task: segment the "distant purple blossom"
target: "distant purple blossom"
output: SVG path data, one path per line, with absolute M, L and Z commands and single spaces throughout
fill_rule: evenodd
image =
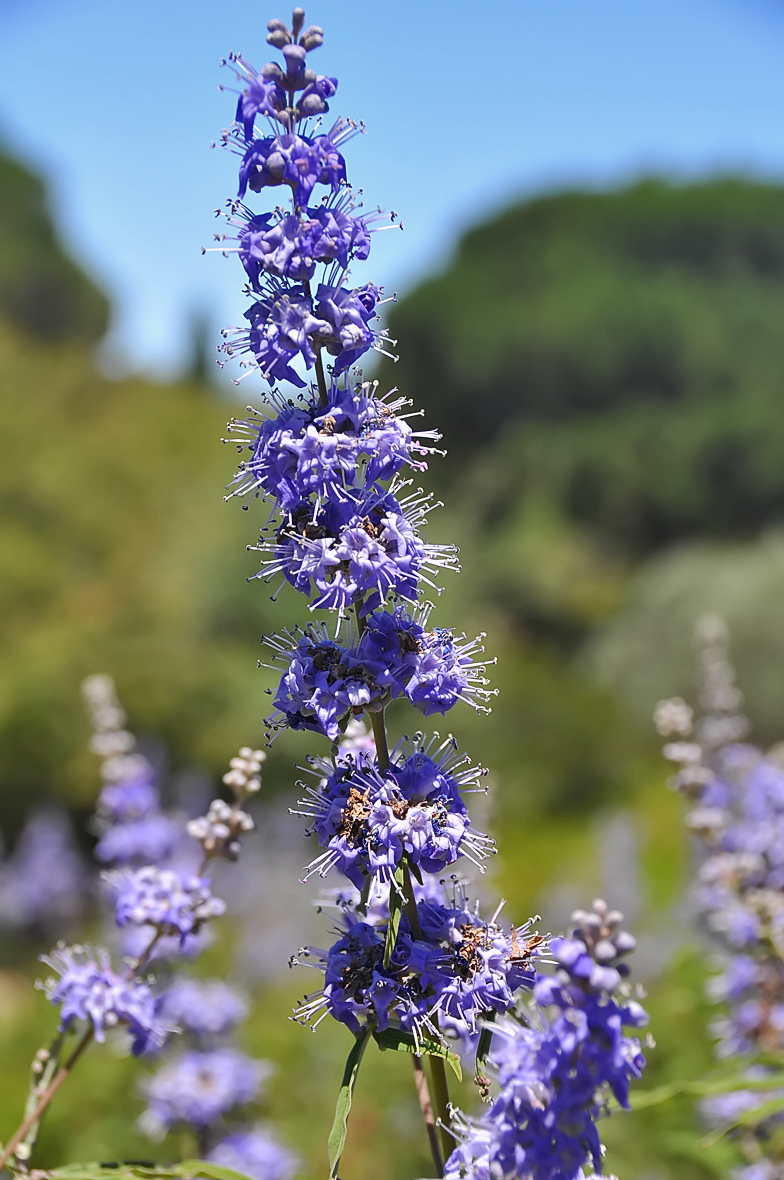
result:
M 155 772 L 147 759 L 140 755 L 134 754 L 123 758 L 117 771 L 125 771 L 122 776 L 107 783 L 102 789 L 98 799 L 97 810 L 108 822 L 126 822 L 145 818 L 159 810 L 159 793 L 157 788 Z
M 122 1025 L 126 1026 L 133 1040 L 132 1053 L 136 1055 L 161 1049 L 171 1027 L 158 1014 L 154 995 L 145 983 L 116 974 L 112 969 L 108 952 L 102 948 L 93 949 L 89 946 L 59 947 L 41 959 L 58 973 L 59 979 L 48 979 L 45 984 L 46 996 L 54 1005 L 60 1005 L 60 1027 L 64 1028 L 77 1018 L 91 1025 L 96 1041 L 104 1042 L 107 1029 Z
M 248 1011 L 247 1002 L 221 979 L 199 980 L 190 978 L 178 978 L 163 994 L 159 1003 L 161 1016 L 199 1038 L 215 1037 L 227 1033 L 247 1017 Z
M 289 1180 L 298 1170 L 299 1162 L 296 1156 L 283 1146 L 261 1123 L 251 1128 L 238 1128 L 230 1132 L 207 1156 L 210 1161 L 249 1177 L 253 1180 Z
M 158 813 L 142 818 L 112 825 L 104 831 L 95 848 L 95 855 L 101 862 L 122 865 L 138 863 L 159 864 L 172 854 L 181 838 L 181 828 L 166 815 Z
M 72 825 L 67 813 L 61 808 L 50 806 L 32 811 L 21 833 L 11 856 L 0 868 L 0 924 L 16 928 L 36 928 L 61 932 L 63 923 L 73 922 L 83 911 L 89 887 L 87 869 L 76 847 Z
M 182 1124 L 205 1127 L 236 1106 L 243 1105 L 256 1097 L 262 1080 L 268 1071 L 266 1063 L 255 1060 L 234 1048 L 222 1048 L 206 1051 L 189 1051 L 165 1065 L 153 1076 L 145 1080 L 143 1088 L 149 1104 L 141 1119 L 142 1128 L 153 1137 L 162 1137 L 169 1128 Z

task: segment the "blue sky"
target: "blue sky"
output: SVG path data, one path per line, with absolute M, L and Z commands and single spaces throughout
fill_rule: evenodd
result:
M 397 210 L 406 232 L 379 234 L 362 276 L 402 291 L 444 260 L 461 229 L 519 196 L 572 184 L 603 186 L 652 172 L 683 178 L 732 171 L 784 180 L 784 0 L 514 0 L 506 5 L 468 0 L 315 0 L 306 18 L 325 27 L 325 43 L 313 58 L 318 70 L 341 79 L 332 111 L 365 119 L 369 134 L 348 144 L 349 179 L 366 190 L 367 203 Z M 190 317 L 201 310 L 218 326 L 241 316 L 241 270 L 236 260 L 199 254 L 215 228 L 211 212 L 235 191 L 234 158 L 208 145 L 233 114 L 232 96 L 218 92 L 218 83 L 232 81 L 217 63 L 232 48 L 259 66 L 270 56 L 264 38 L 267 17 L 289 13 L 267 0 L 0 0 L 0 138 L 47 177 L 52 187 L 56 219 L 68 248 L 108 292 L 116 309 L 106 362 L 163 375 L 176 371 L 187 355 Z

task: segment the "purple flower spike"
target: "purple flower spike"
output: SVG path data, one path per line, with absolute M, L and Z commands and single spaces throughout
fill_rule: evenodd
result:
M 535 1022 L 525 1027 L 508 1018 L 495 1025 L 489 1065 L 501 1089 L 487 1113 L 478 1122 L 458 1117 L 456 1125 L 461 1141 L 447 1162 L 444 1175 L 451 1180 L 467 1177 L 524 1176 L 533 1180 L 577 1180 L 585 1166 L 601 1169 L 602 1149 L 595 1123 L 603 1112 L 604 1094 L 609 1091 L 623 1107 L 628 1107 L 629 1079 L 639 1076 L 645 1063 L 637 1039 L 623 1034 L 624 1027 L 640 1028 L 648 1016 L 635 1001 L 619 1001 L 611 994 L 621 975 L 610 966 L 631 949 L 633 940 L 618 929 L 623 916 L 609 911 L 604 903 L 597 900 L 591 913 L 578 912 L 572 917 L 579 925 L 572 939 L 553 940 L 552 949 L 560 967 L 555 976 L 538 976 L 533 995 L 538 1011 Z

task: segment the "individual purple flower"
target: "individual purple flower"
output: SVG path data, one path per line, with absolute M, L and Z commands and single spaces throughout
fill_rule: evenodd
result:
M 324 852 L 307 867 L 307 874 L 325 875 L 335 866 L 360 890 L 368 873 L 389 883 L 404 856 L 424 873 L 438 873 L 464 854 L 484 872 L 483 860 L 496 849 L 491 839 L 473 830 L 460 791 L 475 788 L 485 771 L 457 753 L 453 738 L 436 747 L 437 736 L 426 741 L 420 734 L 412 743 L 405 741 L 395 749 L 389 769 L 383 772 L 365 757 L 357 759 L 348 754 L 338 759 L 334 768 L 330 763 L 313 758 L 314 775 L 327 774 L 317 787 L 309 788 L 297 814 L 309 817 Z
M 328 324 L 331 331 L 324 338 L 325 347 L 330 354 L 337 358 L 334 368 L 335 373 L 339 374 L 356 362 L 362 355 L 375 345 L 378 333 L 369 327 L 370 322 L 377 318 L 376 310 L 381 294 L 380 288 L 370 283 L 354 290 L 348 290 L 341 286 L 320 285 L 317 291 L 315 309 L 317 316 Z
M 398 411 L 410 403 L 403 399 L 377 398 L 374 385 L 367 383 L 344 389 L 333 382 L 329 389 L 325 406 L 314 393 L 301 405 L 282 399 L 269 398 L 278 411 L 274 418 L 260 415 L 244 420 L 231 419 L 228 430 L 239 451 L 248 450 L 252 456 L 242 462 L 230 495 L 243 496 L 260 491 L 275 498 L 286 513 L 295 509 L 312 494 L 341 503 L 355 483 L 360 465 L 366 463 L 365 484 L 392 478 L 407 463 L 417 470 L 425 469 L 424 457 L 433 452 L 440 436 L 434 431 L 413 431 Z
M 208 1038 L 220 1036 L 228 1032 L 248 1016 L 248 1006 L 245 1000 L 221 979 L 199 980 L 183 977 L 176 980 L 162 995 L 159 1002 L 159 1010 L 162 1017 L 199 1038 Z
M 171 1028 L 158 1014 L 155 997 L 147 984 L 135 979 L 124 978 L 113 971 L 108 953 L 105 949 L 87 946 L 59 947 L 41 959 L 58 973 L 60 979 L 50 978 L 43 985 L 48 999 L 55 1005 L 60 1005 L 60 1028 L 64 1029 L 75 1019 L 91 1025 L 95 1041 L 105 1041 L 106 1031 L 120 1025 L 126 1026 L 132 1038 L 132 1053 L 138 1055 L 161 1048 Z
M 236 1106 L 243 1105 L 254 1099 L 264 1078 L 271 1071 L 268 1063 L 253 1059 L 234 1048 L 220 1048 L 207 1051 L 190 1051 L 163 1066 L 155 1075 L 144 1081 L 143 1090 L 149 1104 L 139 1123 L 147 1134 L 154 1138 L 163 1137 L 169 1128 L 183 1124 L 205 1127 Z
M 281 680 L 274 701 L 278 713 L 266 720 L 275 729 L 284 725 L 294 729 L 309 729 L 323 734 L 334 742 L 339 738 L 342 720 L 350 713 L 360 714 L 366 707 L 379 702 L 382 695 L 372 676 L 363 666 L 353 650 L 348 650 L 331 640 L 322 624 L 322 629 L 313 626 L 300 637 Z M 275 639 L 267 639 L 266 643 L 275 644 Z
M 239 97 L 235 118 L 242 125 L 246 142 L 253 140 L 253 131 L 256 115 L 261 114 L 276 118 L 286 105 L 286 95 L 279 83 L 272 78 L 267 78 L 260 74 L 252 73 L 248 86 Z
M 311 337 L 325 338 L 331 333 L 329 324 L 313 315 L 311 302 L 298 288 L 282 289 L 270 298 L 256 303 L 244 313 L 250 325 L 246 347 L 252 354 L 261 374 L 269 381 L 287 380 L 302 388 L 305 383 L 291 367 L 290 363 L 298 354 L 302 355 L 307 367 L 311 367 L 316 359 Z M 224 347 L 229 354 L 235 349 L 235 343 Z
M 278 1141 L 262 1123 L 249 1128 L 240 1127 L 231 1131 L 207 1156 L 208 1160 L 255 1180 L 289 1180 L 299 1170 L 299 1161 L 296 1156 L 283 1146 Z
M 194 932 L 207 920 L 225 912 L 225 903 L 211 895 L 208 879 L 152 866 L 146 866 L 134 871 L 126 870 L 105 874 L 113 893 L 117 926 L 151 926 L 161 935 L 179 935 L 181 939 Z

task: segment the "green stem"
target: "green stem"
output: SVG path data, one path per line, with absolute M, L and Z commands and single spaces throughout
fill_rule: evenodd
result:
M 84 1051 L 93 1039 L 93 1029 L 91 1025 L 85 1032 L 68 1060 L 58 1072 L 44 1091 L 36 1104 L 11 1137 L 0 1157 L 0 1173 L 5 1167 L 36 1122 L 38 1122 L 78 1061 Z
M 413 885 L 408 865 L 404 860 L 403 865 L 403 884 L 404 902 L 403 907 L 409 922 L 413 937 L 418 940 L 422 940 L 422 930 L 418 915 L 418 909 L 413 889 Z
M 445 1161 L 450 1156 L 454 1148 L 454 1138 L 448 1129 L 451 1123 L 449 1092 L 444 1059 L 439 1057 L 429 1056 L 432 1084 L 432 1090 L 439 1122 L 439 1126 L 442 1149 Z
M 328 397 L 326 380 L 320 347 L 317 346 L 315 352 L 315 368 L 316 376 L 319 392 L 320 404 L 324 407 L 328 405 Z M 304 290 L 307 298 L 312 301 L 312 293 L 309 280 L 304 281 Z
M 390 760 L 385 721 L 385 709 L 370 713 L 371 724 L 375 742 L 379 769 L 383 772 L 389 768 Z

